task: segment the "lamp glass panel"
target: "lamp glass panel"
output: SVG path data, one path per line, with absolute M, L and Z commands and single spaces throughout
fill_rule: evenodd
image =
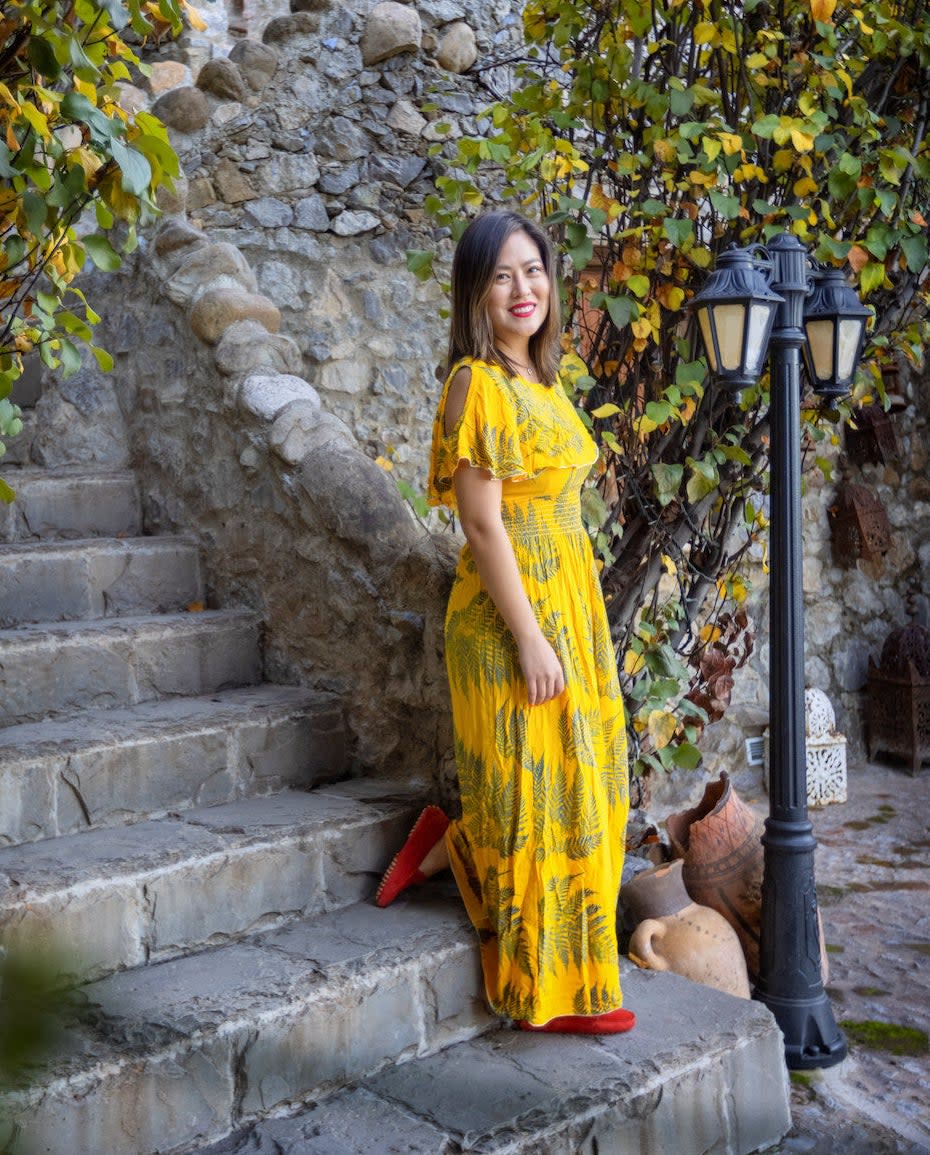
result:
M 833 379 L 833 338 L 835 319 L 829 318 L 809 320 L 805 323 L 808 343 L 815 376 L 818 381 L 825 382 Z
M 856 355 L 858 350 L 861 333 L 864 321 L 857 319 L 840 319 L 839 324 L 837 381 L 843 383 L 851 381 L 856 369 Z
M 755 302 L 750 306 L 749 327 L 747 339 L 746 366 L 747 375 L 757 377 L 760 373 L 767 349 L 767 331 L 769 319 L 774 306 L 768 303 Z
M 711 372 L 717 372 L 717 363 L 716 352 L 713 335 L 709 307 L 703 307 L 698 310 L 698 319 Z
M 746 314 L 746 305 L 741 302 L 718 304 L 713 307 L 715 325 L 720 353 L 721 369 L 735 371 L 740 369 L 742 360 L 743 338 Z

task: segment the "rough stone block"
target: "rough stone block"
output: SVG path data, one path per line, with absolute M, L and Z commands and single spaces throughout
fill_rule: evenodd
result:
M 26 540 L 32 538 L 80 538 L 115 535 L 135 536 L 141 532 L 141 510 L 135 478 L 129 473 L 95 474 L 79 473 L 47 474 L 24 471 L 22 475 L 10 479 L 16 491 L 16 500 L 0 512 L 9 519 L 2 534 L 4 540 Z
M 320 894 L 320 852 L 316 845 L 288 839 L 272 847 L 265 845 L 231 850 L 207 863 L 197 863 L 153 880 L 147 889 L 154 902 L 152 948 L 155 955 L 174 954 L 191 944 L 214 942 L 236 936 L 265 922 L 277 922 L 314 907 L 314 897 Z
M 254 293 L 257 288 L 255 276 L 246 260 L 234 245 L 227 243 L 215 243 L 194 249 L 179 265 L 174 273 L 164 282 L 162 292 L 177 305 L 185 306 L 193 302 L 205 285 L 223 275 L 250 293 Z
M 406 1155 L 435 1155 L 444 1150 L 446 1137 L 444 1132 L 362 1089 L 357 1089 L 315 1105 L 297 1117 L 266 1120 L 247 1133 L 230 1138 L 204 1151 L 199 1155 L 333 1155 L 334 1150 L 343 1155 L 373 1155 L 377 1152 L 402 1152 Z
M 39 1109 L 25 1109 L 17 1121 L 22 1125 L 21 1141 L 11 1148 L 11 1155 L 33 1155 L 37 1149 L 52 1155 L 144 1155 L 214 1139 L 228 1131 L 233 1123 L 232 1109 L 235 1095 L 233 1038 L 212 1038 L 208 1042 L 186 1048 L 174 1048 L 169 1054 L 121 1068 L 118 1080 L 101 1071 L 59 1083 L 43 1100 Z
M 384 0 L 371 10 L 361 41 L 362 60 L 366 67 L 382 62 L 400 53 L 419 50 L 422 38 L 422 24 L 416 8 L 398 3 L 393 0 Z
M 312 152 L 297 153 L 275 152 L 267 161 L 263 162 L 255 175 L 256 185 L 265 195 L 278 197 L 285 193 L 289 200 L 291 194 L 301 191 L 308 193 L 319 180 L 320 172 L 318 161 Z
M 193 308 L 190 319 L 191 327 L 197 336 L 209 344 L 215 344 L 226 329 L 235 322 L 250 319 L 258 322 L 270 332 L 278 332 L 281 320 L 280 311 L 267 297 L 242 290 L 227 288 L 209 290 L 199 297 Z
M 342 1081 L 420 1044 L 417 1009 L 411 988 L 405 976 L 384 976 L 378 980 L 369 980 L 339 998 L 320 998 L 304 1005 L 299 1016 L 288 1015 L 275 1022 L 264 1022 L 262 1032 L 243 1058 L 246 1088 L 241 1107 L 245 1113 L 263 1113 L 314 1088 Z
M 7 625 L 23 622 L 51 621 L 93 617 L 95 608 L 92 591 L 87 580 L 85 559 L 80 553 L 55 551 L 32 552 L 29 546 L 12 547 L 0 557 L 0 624 Z
M 313 387 L 301 377 L 281 374 L 270 375 L 254 374 L 245 379 L 239 394 L 239 406 L 263 421 L 272 422 L 290 403 L 299 402 L 306 407 L 319 409 L 320 403 L 319 395 Z
M 242 77 L 253 91 L 261 92 L 275 74 L 278 64 L 277 54 L 266 46 L 250 39 L 246 39 L 236 42 L 229 54 L 229 60 L 238 65 Z
M 240 102 L 246 99 L 248 92 L 243 77 L 237 64 L 228 58 L 216 57 L 206 62 L 198 74 L 196 84 L 198 88 L 211 93 L 220 99 Z
M 293 339 L 280 333 L 272 334 L 256 321 L 244 320 L 230 325 L 225 331 L 217 344 L 214 356 L 219 371 L 227 376 L 236 376 L 260 369 L 287 375 L 300 375 L 302 368 L 302 360 L 299 349 Z
M 15 844 L 41 837 L 50 837 L 58 833 L 55 822 L 56 800 L 53 775 L 59 767 L 42 759 L 26 758 L 0 762 L 0 845 Z
M 209 104 L 203 92 L 191 85 L 173 89 L 160 96 L 155 102 L 152 109 L 153 114 L 170 127 L 182 132 L 189 133 L 199 130 L 207 124 L 210 114 Z
M 477 45 L 474 31 L 466 22 L 458 21 L 448 26 L 443 35 L 437 51 L 437 60 L 441 67 L 453 73 L 459 74 L 467 71 L 477 61 Z

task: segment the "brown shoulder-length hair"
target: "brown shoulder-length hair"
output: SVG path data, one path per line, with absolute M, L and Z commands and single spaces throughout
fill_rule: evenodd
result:
M 559 292 L 555 272 L 555 258 L 547 236 L 535 223 L 510 210 L 483 213 L 470 223 L 459 240 L 453 259 L 451 287 L 451 320 L 447 372 L 462 357 L 471 357 L 499 365 L 511 375 L 517 375 L 517 368 L 505 354 L 496 347 L 487 309 L 487 302 L 493 285 L 502 247 L 511 235 L 519 231 L 525 232 L 537 247 L 550 284 L 548 315 L 529 343 L 529 353 L 545 384 L 552 385 L 557 377 L 560 361 L 560 337 Z

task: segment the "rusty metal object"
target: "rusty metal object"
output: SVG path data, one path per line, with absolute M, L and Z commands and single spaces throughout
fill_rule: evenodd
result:
M 890 416 L 879 403 L 858 408 L 845 429 L 845 444 L 847 453 L 851 460 L 860 466 L 866 464 L 889 465 L 898 457 L 898 446 L 893 424 Z
M 876 666 L 870 657 L 868 681 L 867 744 L 869 757 L 879 750 L 909 758 L 912 775 L 916 775 L 924 761 L 930 759 L 930 630 L 913 621 L 891 633 L 883 646 L 880 664 Z
M 879 498 L 863 485 L 849 484 L 839 488 L 835 502 L 828 510 L 834 560 L 838 565 L 849 566 L 861 557 L 876 562 L 892 547 L 891 529 L 885 510 Z

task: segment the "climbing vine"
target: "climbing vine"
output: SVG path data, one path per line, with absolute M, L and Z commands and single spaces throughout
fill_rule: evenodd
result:
M 136 228 L 155 217 L 155 194 L 180 172 L 164 126 L 151 113 L 129 111 L 121 101 L 120 84 L 138 79 L 147 70 L 136 53 L 140 43 L 180 30 L 183 19 L 198 20 L 182 0 L 99 0 L 9 0 L 0 13 L 0 436 L 14 435 L 21 427 L 18 409 L 8 399 L 13 384 L 23 371 L 23 357 L 35 351 L 46 365 L 67 375 L 81 365 L 80 345 L 87 344 L 102 369 L 111 367 L 111 357 L 92 343 L 93 329 L 99 318 L 74 280 L 88 259 L 97 267 L 108 272 L 120 266 L 119 250 L 130 251 L 136 242 Z M 10 501 L 13 491 L 0 480 L 0 497 Z
M 726 710 L 734 669 L 748 658 L 752 630 L 746 611 L 748 557 L 764 552 L 768 455 L 768 381 L 735 395 L 712 387 L 685 307 L 726 245 L 763 243 L 785 228 L 798 235 L 818 261 L 844 267 L 877 316 L 857 385 L 849 401 L 831 410 L 810 394 L 802 401 L 806 457 L 829 477 L 830 457 L 820 449 L 856 405 L 883 391 L 882 371 L 901 358 L 918 365 L 930 340 L 926 204 L 930 203 L 930 154 L 926 138 L 930 79 L 930 16 L 926 2 L 879 0 L 840 6 L 833 0 L 531 0 L 524 13 L 525 48 L 507 92 L 491 92 L 484 135 L 439 144 L 433 149 L 440 174 L 425 207 L 457 236 L 474 210 L 492 201 L 516 203 L 548 224 L 564 255 L 566 348 L 579 352 L 567 385 L 601 447 L 600 472 L 584 496 L 584 513 L 601 560 L 605 596 L 631 711 L 638 770 L 696 766 L 700 731 Z M 421 277 L 432 275 L 429 253 L 412 252 L 407 263 Z

